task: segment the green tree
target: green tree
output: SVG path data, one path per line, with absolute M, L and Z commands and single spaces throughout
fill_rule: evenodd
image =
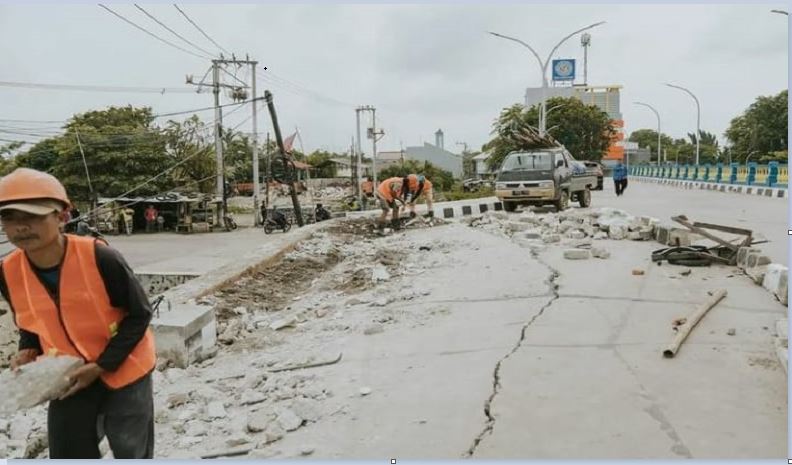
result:
M 216 173 L 216 163 L 213 140 L 206 130 L 206 125 L 202 123 L 197 116 L 193 116 L 182 122 L 168 121 L 163 131 L 166 142 L 166 153 L 170 166 L 179 165 L 170 172 L 170 178 L 175 185 L 186 191 L 197 191 L 205 193 L 214 193 L 217 180 L 211 176 Z
M 546 100 L 547 109 L 555 107 L 547 116 L 547 133 L 568 149 L 576 159 L 599 161 L 606 152 L 616 131 L 607 114 L 596 107 L 587 105 L 573 97 L 567 98 L 556 97 Z M 516 104 L 502 110 L 493 127 L 493 139 L 482 147 L 482 151 L 492 151 L 493 155 L 488 160 L 490 167 L 497 168 L 510 151 L 528 148 L 513 136 L 527 126 L 537 128 L 541 106 L 535 105 L 526 111 L 522 105 Z
M 741 115 L 734 118 L 725 133 L 726 138 L 732 143 L 732 155 L 733 161 L 744 162 L 749 155 L 751 160 L 767 159 L 777 157 L 779 152 L 788 151 L 788 112 L 787 105 L 789 91 L 785 90 L 774 96 L 760 96 Z
M 377 178 L 381 181 L 391 177 L 403 177 L 412 174 L 422 174 L 432 182 L 434 188 L 439 191 L 444 191 L 449 190 L 453 187 L 454 181 L 453 174 L 450 172 L 437 167 L 429 162 L 425 162 L 414 160 L 405 160 L 404 164 L 396 164 L 382 170 Z
M 644 148 L 649 148 L 651 152 L 651 160 L 657 160 L 657 131 L 650 129 L 639 129 L 630 133 L 629 141 L 638 143 L 639 147 Z M 661 144 L 663 149 L 666 150 L 673 144 L 673 139 L 669 136 L 661 132 Z
M 156 179 L 150 179 L 164 171 L 168 166 L 165 154 L 165 139 L 157 128 L 152 125 L 154 119 L 150 108 L 127 107 L 116 107 L 75 115 L 66 126 L 64 134 L 57 138 L 55 146 L 59 155 L 52 172 L 63 182 L 71 198 L 79 200 L 89 200 L 89 190 L 82 154 L 84 150 L 85 161 L 95 193 L 100 196 L 117 196 L 139 186 L 131 195 L 138 196 L 152 195 L 160 192 L 170 185 L 168 176 L 163 175 Z
M 37 143 L 28 150 L 18 154 L 13 160 L 15 167 L 23 167 L 35 169 L 41 171 L 48 172 L 52 171 L 58 159 L 59 155 L 57 148 L 58 138 L 51 137 Z

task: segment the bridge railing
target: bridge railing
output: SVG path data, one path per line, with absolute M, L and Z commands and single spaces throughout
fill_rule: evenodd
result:
M 760 164 L 751 162 L 746 165 L 736 163 L 726 164 L 722 163 L 698 165 L 679 164 L 657 165 L 634 165 L 629 168 L 630 175 L 665 179 L 688 180 L 728 184 L 759 185 L 774 187 L 788 187 L 788 165 L 775 162 L 771 162 L 767 164 Z

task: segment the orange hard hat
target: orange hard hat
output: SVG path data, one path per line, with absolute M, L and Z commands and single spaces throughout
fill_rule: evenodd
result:
M 32 169 L 26 168 L 17 168 L 12 173 L 0 178 L 0 204 L 16 201 L 38 199 L 50 199 L 58 201 L 64 204 L 64 207 L 68 207 L 71 203 L 63 185 L 57 178 L 47 173 Z

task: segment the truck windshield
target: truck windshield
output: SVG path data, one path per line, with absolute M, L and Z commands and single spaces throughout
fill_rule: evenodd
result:
M 504 162 L 501 171 L 505 172 L 510 171 L 537 170 L 551 170 L 553 157 L 551 153 L 547 152 L 533 152 L 529 153 L 515 153 L 508 156 Z

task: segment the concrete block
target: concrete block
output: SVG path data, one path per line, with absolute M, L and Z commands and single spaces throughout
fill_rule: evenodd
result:
M 775 294 L 776 296 L 783 305 L 788 305 L 788 271 L 783 271 L 779 279 L 779 283 L 778 290 Z
M 199 361 L 215 346 L 217 338 L 217 328 L 214 307 L 191 304 L 180 304 L 155 317 L 151 324 L 154 332 L 158 357 L 164 359 L 172 361 L 177 367 L 184 368 L 191 363 Z
M 637 231 L 630 231 L 627 235 L 627 239 L 634 241 L 638 241 L 642 240 L 641 232 Z
M 746 268 L 750 269 L 751 268 L 762 267 L 760 266 L 768 265 L 772 262 L 770 258 L 761 254 L 761 252 L 752 252 L 748 254 L 746 261 Z
M 570 260 L 584 260 L 590 258 L 590 251 L 583 249 L 568 249 L 564 251 L 564 258 Z
M 786 282 L 788 281 L 788 270 L 786 266 L 779 264 L 771 264 L 767 266 L 767 270 L 762 285 L 765 289 L 778 297 L 781 292 L 783 286 L 786 286 Z
M 748 255 L 753 252 L 761 252 L 761 250 L 756 248 L 744 247 L 739 247 L 737 255 L 737 265 L 740 269 L 744 269 L 747 267 L 747 263 Z
M 525 239 L 534 240 L 541 240 L 542 238 L 542 231 L 539 229 L 532 229 L 526 231 L 523 236 Z
M 608 234 L 604 232 L 601 231 L 594 233 L 593 238 L 596 240 L 603 240 L 608 238 Z
M 608 234 L 611 239 L 616 240 L 623 240 L 626 236 L 628 231 L 626 226 L 618 225 L 611 225 L 609 229 L 609 233 Z
M 557 243 L 561 241 L 561 237 L 560 234 L 556 234 L 550 233 L 551 234 L 546 234 L 542 236 L 542 238 L 543 242 L 548 243 Z
M 508 214 L 506 212 L 502 211 L 492 211 L 488 213 L 491 217 L 492 217 L 499 220 L 505 220 L 508 218 Z
M 580 239 L 584 239 L 587 235 L 582 231 L 576 229 L 568 232 L 567 231 L 566 237 L 567 237 L 571 239 L 575 239 L 579 240 Z
M 755 284 L 762 286 L 764 281 L 765 276 L 767 272 L 767 265 L 760 266 L 749 268 L 747 268 L 744 270 L 747 276 L 754 281 Z

